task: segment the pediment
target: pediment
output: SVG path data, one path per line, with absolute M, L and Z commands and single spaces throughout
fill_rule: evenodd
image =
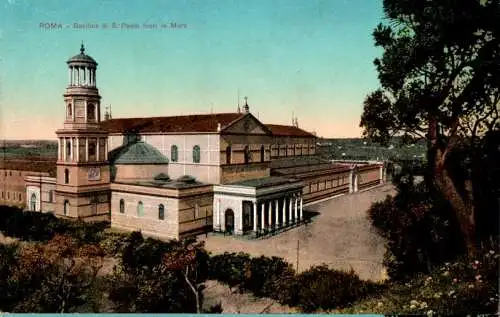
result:
M 225 128 L 223 130 L 224 133 L 247 134 L 267 135 L 271 134 L 268 128 L 264 125 L 256 118 L 252 114 L 248 114 Z

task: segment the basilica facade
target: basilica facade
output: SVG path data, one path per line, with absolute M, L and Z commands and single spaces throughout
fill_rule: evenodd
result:
M 97 85 L 97 62 L 86 53 L 82 44 L 79 54 L 68 60 L 68 84 L 63 98 L 64 120 L 62 128 L 56 131 L 59 143 L 55 177 L 29 175 L 25 176 L 26 196 L 26 209 L 49 211 L 60 217 L 82 219 L 88 221 L 108 220 L 114 228 L 126 230 L 140 230 L 143 234 L 164 239 L 177 239 L 210 231 L 237 235 L 260 236 L 304 223 L 304 205 L 315 201 L 372 187 L 384 182 L 385 172 L 383 164 L 366 162 L 362 164 L 334 164 L 315 155 L 316 136 L 299 128 L 296 121 L 291 125 L 263 124 L 252 114 L 246 97 L 243 107 L 231 113 L 217 113 L 162 117 L 130 118 L 112 118 L 109 113 L 101 114 L 101 98 Z M 50 193 L 50 205 L 45 200 L 43 193 Z

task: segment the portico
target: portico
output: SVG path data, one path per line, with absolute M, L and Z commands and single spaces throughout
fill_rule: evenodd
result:
M 266 177 L 241 181 L 234 183 L 214 186 L 214 217 L 213 228 L 215 232 L 223 232 L 227 234 L 243 235 L 250 234 L 257 236 L 263 235 L 298 224 L 303 220 L 303 208 L 302 189 L 304 185 L 301 181 L 279 177 Z

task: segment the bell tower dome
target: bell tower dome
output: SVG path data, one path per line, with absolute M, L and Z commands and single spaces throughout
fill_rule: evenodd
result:
M 97 62 L 91 57 L 85 53 L 85 48 L 82 42 L 80 49 L 80 54 L 74 56 L 67 60 L 68 72 L 68 83 L 64 95 L 64 115 L 63 128 L 55 132 L 59 140 L 57 170 L 56 193 L 56 214 L 60 216 L 93 220 L 104 220 L 109 218 L 109 195 L 110 177 L 108 159 L 108 132 L 101 129 L 100 95 L 96 83 Z

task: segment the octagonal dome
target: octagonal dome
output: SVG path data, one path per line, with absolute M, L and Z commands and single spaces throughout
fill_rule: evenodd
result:
M 110 158 L 110 162 L 115 165 L 126 165 L 130 164 L 137 165 L 168 164 L 168 160 L 159 150 L 152 146 L 148 144 L 141 141 L 126 145 L 114 150 L 110 152 L 109 156 Z
M 83 44 L 82 43 L 80 50 L 80 54 L 74 56 L 70 58 L 67 62 L 68 64 L 77 63 L 83 63 L 90 64 L 95 66 L 98 64 L 97 63 L 93 58 L 86 54 L 85 53 L 85 49 Z

